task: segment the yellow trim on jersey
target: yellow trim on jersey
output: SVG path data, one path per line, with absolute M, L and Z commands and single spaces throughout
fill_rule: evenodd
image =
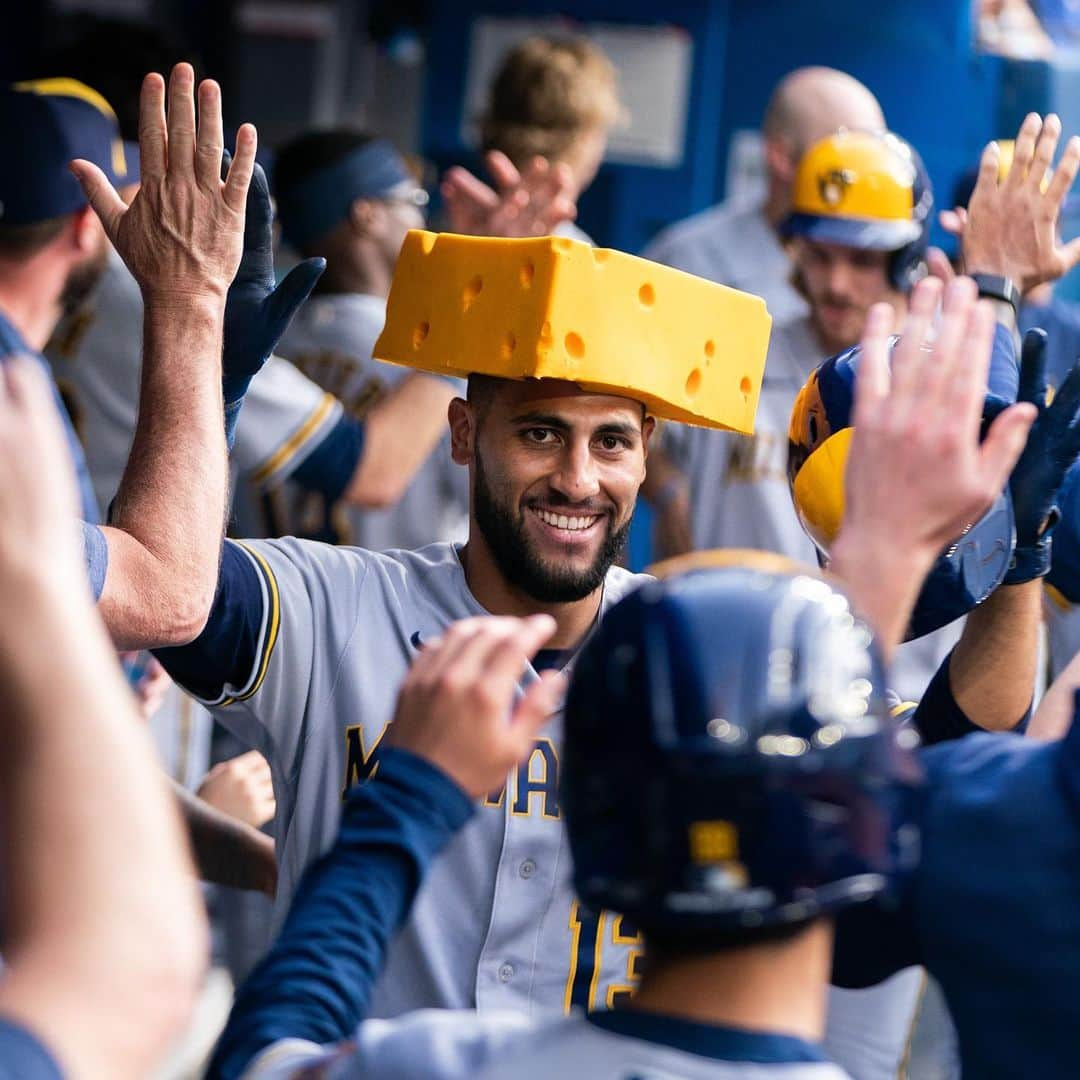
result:
M 1044 580 L 1044 588 L 1047 596 L 1061 611 L 1066 612 L 1070 610 L 1073 605 L 1065 597 L 1056 587 L 1048 583 Z
M 91 105 L 107 118 L 118 124 L 117 116 L 108 101 L 97 91 L 78 80 L 67 77 L 58 77 L 24 81 L 13 85 L 13 89 L 24 92 L 30 92 L 46 96 L 59 96 L 75 98 Z M 111 152 L 113 172 L 120 178 L 127 177 L 128 171 L 122 139 L 118 136 L 112 140 Z
M 891 718 L 895 719 L 899 718 L 910 711 L 917 709 L 919 703 L 910 701 L 902 701 L 890 708 L 890 714 Z
M 304 423 L 258 468 L 251 475 L 251 481 L 256 484 L 262 483 L 284 468 L 296 455 L 330 413 L 337 400 L 333 395 L 326 393 Z
M 277 641 L 280 625 L 280 597 L 277 582 L 270 567 L 265 558 L 246 544 L 238 543 L 240 547 L 254 560 L 262 571 L 267 585 L 270 605 L 268 628 L 263 645 L 261 656 L 256 665 L 257 674 L 251 687 L 241 694 L 229 697 L 220 702 L 217 707 L 223 707 L 251 698 L 260 688 L 265 678 L 272 653 Z

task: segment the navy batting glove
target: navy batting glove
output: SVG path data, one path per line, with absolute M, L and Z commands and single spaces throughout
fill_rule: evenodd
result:
M 272 353 L 296 311 L 308 297 L 327 264 L 323 258 L 308 259 L 294 267 L 280 284 L 276 284 L 273 261 L 272 206 L 266 176 L 261 166 L 255 165 L 247 197 L 243 253 L 237 273 L 228 291 L 224 319 L 223 372 L 223 394 L 226 405 L 239 404 L 250 383 Z M 226 153 L 223 166 L 227 170 L 229 157 Z
M 1066 475 L 1080 453 L 1080 362 L 1068 374 L 1051 404 L 1047 406 L 1046 359 L 1046 332 L 1040 329 L 1032 329 L 1024 337 L 1017 400 L 1035 404 L 1039 412 L 1028 437 L 1027 444 L 1010 477 L 1010 489 L 1016 521 L 1016 545 L 1012 563 L 1003 584 L 1019 584 L 1047 574 L 1051 566 L 1051 535 L 1061 516 L 1058 500 Z

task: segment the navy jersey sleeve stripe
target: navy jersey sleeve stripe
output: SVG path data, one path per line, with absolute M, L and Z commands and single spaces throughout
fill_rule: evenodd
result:
M 406 915 L 429 864 L 474 811 L 474 803 L 443 772 L 408 752 L 393 748 L 383 751 L 378 775 L 352 791 L 345 805 L 336 846 L 308 871 L 298 890 L 280 938 L 238 992 L 230 1018 L 206 1075 L 213 1080 L 229 1080 L 242 1074 L 248 1063 L 269 1045 L 283 1038 L 308 1040 L 318 1045 L 349 1037 L 364 1016 L 391 937 Z
M 305 489 L 321 495 L 331 504 L 339 500 L 346 490 L 354 474 L 362 455 L 364 443 L 364 425 L 353 417 L 343 414 L 329 433 L 320 443 L 293 471 L 290 478 Z
M 253 694 L 261 683 L 280 628 L 280 602 L 276 582 L 266 562 L 249 549 L 233 541 L 225 541 L 215 598 L 205 629 L 195 640 L 184 646 L 157 649 L 154 653 L 174 680 L 208 705 L 222 705 Z

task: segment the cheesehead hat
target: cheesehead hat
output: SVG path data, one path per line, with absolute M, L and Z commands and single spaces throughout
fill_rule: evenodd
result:
M 395 269 L 385 327 L 375 346 L 375 358 L 433 373 L 466 377 L 472 373 L 512 379 L 545 378 L 571 381 L 588 390 L 640 400 L 657 418 L 752 433 L 771 325 L 764 300 L 637 257 L 560 237 L 513 239 L 469 237 L 414 230 L 407 235 Z

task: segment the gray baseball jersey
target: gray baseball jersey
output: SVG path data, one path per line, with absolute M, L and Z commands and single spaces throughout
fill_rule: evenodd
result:
M 278 921 L 304 869 L 334 842 L 343 792 L 365 774 L 371 754 L 392 717 L 397 690 L 415 652 L 415 642 L 431 639 L 456 620 L 485 613 L 467 586 L 455 546 L 436 544 L 419 551 L 383 554 L 286 538 L 244 545 L 261 582 L 262 599 L 248 617 L 261 630 L 253 667 L 244 684 L 230 687 L 210 706 L 218 719 L 269 760 L 275 781 L 279 870 Z M 409 921 L 391 949 L 373 1001 L 374 1015 L 395 1015 L 420 1006 L 530 1009 L 609 1004 L 632 986 L 641 943 L 621 917 L 580 911 L 571 894 L 569 854 L 560 818 L 558 779 L 561 715 L 556 715 L 537 738 L 533 753 L 452 842 L 424 883 Z M 605 609 L 643 579 L 613 567 L 603 588 Z
M 233 479 L 233 493 L 231 533 L 243 536 L 276 535 L 261 504 L 327 437 L 342 415 L 342 403 L 282 357 L 271 356 L 251 384 L 240 413 L 230 462 Z
M 751 548 L 777 552 L 815 566 L 817 555 L 794 510 L 787 475 L 789 417 L 796 397 L 812 370 L 826 357 L 806 317 L 773 328 L 771 337 L 753 436 L 671 424 L 663 429 L 664 446 L 688 478 L 690 487 L 692 540 L 696 549 L 727 548 Z M 962 630 L 961 621 L 899 648 L 891 671 L 893 687 L 905 698 L 917 700 Z
M 245 586 L 243 624 L 258 629 L 248 670 L 208 705 L 223 724 L 267 757 L 274 775 L 280 876 L 277 915 L 279 923 L 304 869 L 334 843 L 343 793 L 370 769 L 371 756 L 392 716 L 398 687 L 419 642 L 435 637 L 454 620 L 485 613 L 469 590 L 455 545 L 438 543 L 416 552 L 377 553 L 289 538 L 246 543 L 234 552 L 258 584 Z M 448 846 L 425 880 L 406 926 L 392 944 L 372 1001 L 371 1016 L 395 1016 L 423 1007 L 513 1010 L 526 1013 L 615 1006 L 636 984 L 642 942 L 628 920 L 609 912 L 589 913 L 574 900 L 558 791 L 562 715 L 555 715 L 537 737 L 532 753 Z M 862 1079 L 892 1078 L 907 1040 L 916 991 L 907 989 L 895 1000 L 888 985 L 869 991 L 833 991 L 827 1044 L 831 1055 Z M 645 578 L 614 567 L 607 576 L 602 607 L 608 607 Z
M 375 342 L 385 322 L 386 301 L 366 294 L 316 295 L 299 311 L 279 344 L 279 351 L 320 386 L 336 395 L 359 420 L 386 392 L 408 378 L 434 378 L 397 365 L 383 363 L 372 358 Z M 340 541 L 373 550 L 396 548 L 414 549 L 439 540 L 464 540 L 467 529 L 468 481 L 466 470 L 451 462 L 448 431 L 415 475 L 401 499 L 392 507 L 381 510 L 344 507 L 333 513 Z M 292 490 L 284 492 L 286 520 L 294 521 L 290 531 L 301 533 L 310 531 L 303 526 L 315 496 Z M 466 384 L 454 379 L 462 395 Z M 323 506 L 320 516 L 325 518 L 331 511 Z
M 552 1077 L 588 1077 L 592 1080 L 820 1080 L 844 1080 L 849 1075 L 833 1063 L 813 1059 L 808 1047 L 794 1039 L 719 1030 L 714 1040 L 703 1026 L 668 1022 L 668 1026 L 681 1028 L 684 1038 L 663 1042 L 611 1029 L 577 1015 L 538 1019 L 512 1013 L 477 1014 L 473 1012 L 423 1010 L 395 1021 L 375 1020 L 362 1023 L 348 1047 L 326 1050 L 299 1040 L 283 1040 L 259 1055 L 244 1074 L 244 1080 L 299 1080 L 300 1076 L 316 1075 L 326 1080 L 403 1080 L 422 1077 L 432 1080 L 548 1080 Z M 618 1028 L 642 1026 L 655 1019 L 626 1016 Z M 748 1051 L 740 1061 L 735 1045 Z
M 792 270 L 790 260 L 759 206 L 729 201 L 692 216 L 661 231 L 641 252 L 644 257 L 762 297 L 776 325 L 804 316 L 807 304 L 791 284 Z

